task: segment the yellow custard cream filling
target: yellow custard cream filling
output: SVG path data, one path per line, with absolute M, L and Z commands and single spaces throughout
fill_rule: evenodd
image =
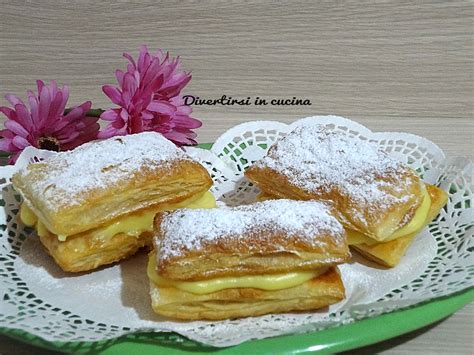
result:
M 119 233 L 124 233 L 128 235 L 136 237 L 145 232 L 149 231 L 153 231 L 153 223 L 154 217 L 158 212 L 163 211 L 174 210 L 180 208 L 212 208 L 216 207 L 216 202 L 214 196 L 208 191 L 203 194 L 180 203 L 174 204 L 163 205 L 157 208 L 151 209 L 131 215 L 120 218 L 108 225 L 103 226 L 87 232 L 89 237 L 95 237 L 107 239 Z M 41 221 L 36 216 L 27 205 L 23 203 L 20 210 L 20 218 L 25 225 L 31 226 L 35 226 L 39 236 L 45 236 L 50 233 Z M 60 241 L 66 240 L 67 236 L 57 236 Z
M 397 230 L 384 241 L 378 241 L 363 234 L 357 231 L 346 229 L 348 242 L 349 245 L 364 244 L 373 245 L 382 242 L 387 242 L 419 231 L 425 223 L 431 206 L 431 199 L 429 194 L 424 187 L 423 194 L 423 201 L 416 211 L 410 222 Z M 276 198 L 261 192 L 257 197 L 258 202 Z
M 395 231 L 385 242 L 387 242 L 401 237 L 406 236 L 419 231 L 425 223 L 431 206 L 431 199 L 429 194 L 425 188 L 423 200 L 420 206 L 415 212 L 413 217 L 409 223 Z M 365 235 L 359 232 L 352 230 L 346 229 L 347 237 L 349 245 L 363 244 L 372 245 L 376 244 L 380 242 Z
M 415 232 L 419 230 L 424 224 L 428 215 L 431 204 L 431 199 L 429 193 L 424 188 L 423 195 L 423 200 L 420 206 L 416 211 L 412 219 L 404 226 L 397 230 L 392 234 L 390 239 L 395 239 Z
M 179 281 L 166 279 L 157 274 L 156 269 L 156 255 L 151 253 L 148 260 L 147 274 L 150 280 L 158 287 L 173 287 L 188 292 L 196 294 L 206 294 L 216 292 L 224 289 L 243 288 L 254 288 L 269 291 L 285 289 L 297 286 L 312 279 L 326 272 L 328 268 L 323 268 L 312 271 L 300 271 L 282 274 L 255 275 L 234 277 L 226 277 L 197 281 Z

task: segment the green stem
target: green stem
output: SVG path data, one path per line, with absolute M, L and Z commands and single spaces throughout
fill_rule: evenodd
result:
M 86 115 L 90 117 L 100 117 L 100 116 L 105 110 L 98 108 L 100 109 L 90 109 L 87 113 Z
M 100 109 L 91 109 L 87 111 L 86 116 L 93 117 L 100 117 L 100 116 L 105 110 L 98 108 Z M 68 108 L 66 110 L 65 108 L 64 114 L 66 114 L 70 112 L 71 110 L 72 109 Z

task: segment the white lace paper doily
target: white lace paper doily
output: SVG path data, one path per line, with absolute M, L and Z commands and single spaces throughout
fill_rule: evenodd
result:
M 262 157 L 273 142 L 304 120 L 315 120 L 334 129 L 375 142 L 392 156 L 410 165 L 428 182 L 439 186 L 449 193 L 449 202 L 437 218 L 417 237 L 400 264 L 392 269 L 383 269 L 355 255 L 353 261 L 340 267 L 347 293 L 346 301 L 317 312 L 269 315 L 259 317 L 213 322 L 204 321 L 186 322 L 174 322 L 157 316 L 151 310 L 146 273 L 146 254 L 141 253 L 119 264 L 102 268 L 95 272 L 75 275 L 62 272 L 43 249 L 34 233 L 22 225 L 17 216 L 20 198 L 12 188 L 10 178 L 15 171 L 33 161 L 37 161 L 55 153 L 30 148 L 26 149 L 15 165 L 0 168 L 2 194 L 0 214 L 0 326 L 12 329 L 21 329 L 46 340 L 76 342 L 105 340 L 136 332 L 151 331 L 158 332 L 173 331 L 204 344 L 221 347 L 233 345 L 249 340 L 291 333 L 313 331 L 377 315 L 466 289 L 474 285 L 472 184 L 473 164 L 465 159 L 446 159 L 439 147 L 424 138 L 404 133 L 374 133 L 353 121 L 335 116 L 315 116 L 298 121 L 291 125 L 270 121 L 258 121 L 241 124 L 224 133 L 215 143 L 210 151 L 197 148 L 186 148 L 187 152 L 207 168 L 214 180 L 212 191 L 222 204 L 236 205 L 254 202 L 258 190 L 243 177 L 243 170 Z

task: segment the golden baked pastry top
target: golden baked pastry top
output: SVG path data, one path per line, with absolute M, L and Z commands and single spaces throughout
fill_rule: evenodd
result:
M 265 157 L 257 162 L 246 171 L 246 176 L 268 194 L 279 197 L 306 200 L 313 199 L 329 201 L 333 204 L 336 217 L 347 226 L 381 240 L 390 235 L 405 221 L 409 221 L 411 215 L 422 202 L 424 184 L 414 171 L 400 162 L 390 157 L 373 143 L 321 125 L 308 122 L 297 127 L 271 147 Z
M 175 280 L 196 280 L 229 275 L 261 274 L 313 269 L 317 267 L 336 264 L 346 261 L 350 256 L 343 227 L 329 212 L 329 208 L 325 204 L 313 201 L 271 200 L 250 205 L 228 208 L 220 208 L 207 210 L 199 209 L 192 210 L 188 209 L 158 213 L 155 219 L 155 248 L 157 252 L 157 271 L 164 277 Z
M 329 208 L 324 203 L 313 201 L 298 201 L 281 199 L 230 208 L 202 209 L 193 210 L 187 209 L 158 213 L 155 219 L 155 251 L 150 253 L 147 273 L 150 280 L 152 308 L 158 314 L 174 318 L 191 320 L 204 319 L 223 319 L 283 312 L 313 310 L 341 301 L 346 294 L 336 265 L 348 260 L 350 256 L 343 227 L 329 212 Z
M 156 205 L 178 203 L 197 194 L 207 191 L 212 184 L 212 180 L 205 168 L 190 158 L 181 150 L 157 132 L 143 132 L 143 133 L 111 138 L 106 140 L 88 143 L 68 152 L 62 152 L 42 162 L 31 164 L 14 175 L 12 180 L 14 186 L 20 193 L 28 206 L 48 229 L 56 235 L 72 235 L 94 228 L 114 218 Z
M 113 188 L 117 189 L 129 180 L 135 180 L 138 175 L 153 169 L 166 167 L 170 169 L 176 160 L 190 160 L 185 154 L 172 143 L 159 134 L 150 132 L 110 138 L 106 140 L 87 143 L 71 151 L 62 152 L 41 162 L 32 164 L 16 174 L 14 180 L 27 180 L 31 187 L 31 194 L 37 197 L 42 196 L 49 208 L 59 209 L 74 204 L 78 204 L 103 190 L 107 190 Z

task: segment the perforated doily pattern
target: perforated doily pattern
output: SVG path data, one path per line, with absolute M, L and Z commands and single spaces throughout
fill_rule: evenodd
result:
M 318 116 L 304 119 L 314 120 L 350 135 L 375 142 L 391 155 L 413 167 L 427 182 L 434 183 L 449 192 L 449 202 L 434 222 L 427 229 L 436 241 L 437 254 L 412 281 L 389 291 L 373 303 L 331 308 L 332 313 L 324 316 L 316 313 L 271 315 L 253 318 L 215 322 L 170 323 L 144 328 L 126 327 L 102 322 L 74 313 L 74 309 L 63 309 L 37 296 L 30 290 L 31 286 L 20 277 L 16 267 L 23 243 L 32 231 L 18 223 L 17 216 L 20 198 L 11 187 L 10 178 L 15 171 L 29 162 L 44 158 L 52 153 L 28 148 L 14 167 L 1 167 L 0 173 L 3 207 L 0 211 L 0 327 L 21 329 L 48 340 L 65 341 L 91 341 L 108 339 L 143 330 L 168 331 L 172 330 L 200 342 L 216 346 L 228 346 L 248 340 L 295 332 L 311 331 L 374 316 L 434 298 L 454 293 L 474 285 L 473 234 L 473 164 L 463 159 L 446 160 L 443 153 L 435 144 L 421 137 L 402 133 L 375 133 L 352 121 L 337 116 Z M 302 121 L 289 125 L 271 121 L 258 121 L 239 125 L 224 133 L 215 143 L 210 151 L 194 148 L 186 148 L 187 152 L 204 165 L 213 177 L 214 183 L 212 191 L 222 204 L 236 205 L 254 202 L 258 190 L 242 176 L 245 169 L 265 154 L 270 145 Z M 163 341 L 179 341 L 168 335 Z

